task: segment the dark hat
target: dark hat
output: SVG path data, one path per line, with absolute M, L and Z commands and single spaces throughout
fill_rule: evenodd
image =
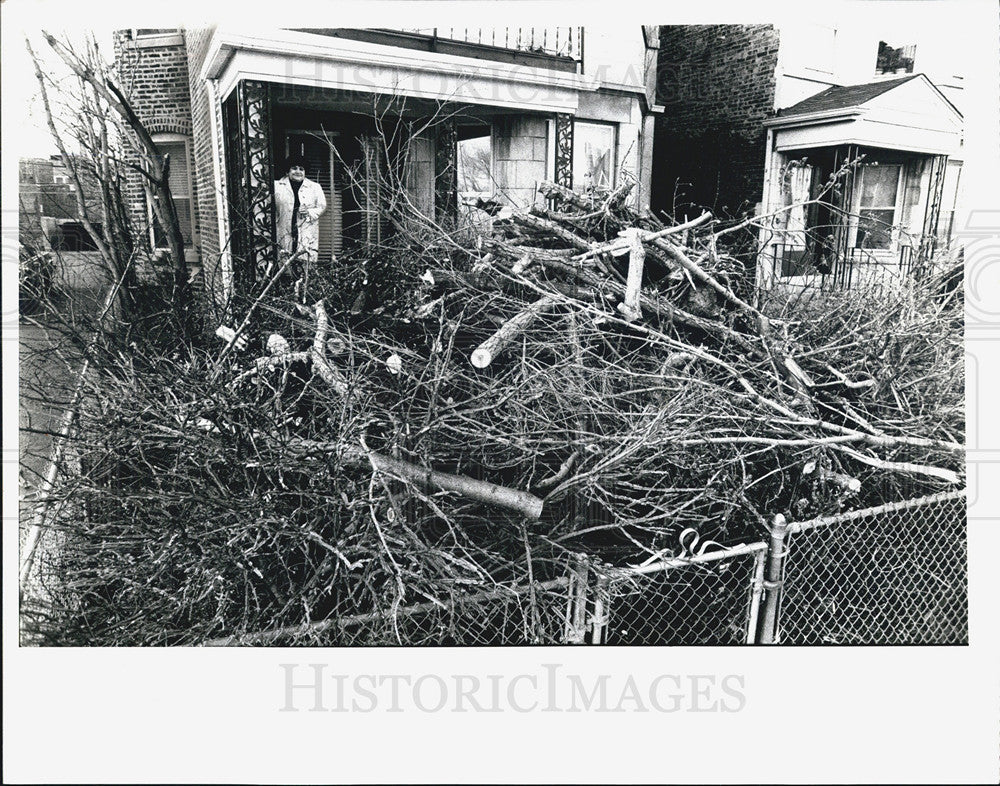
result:
M 287 157 L 286 162 L 286 171 L 291 169 L 293 167 L 301 167 L 304 169 L 306 166 L 306 161 L 304 157 L 296 152 Z

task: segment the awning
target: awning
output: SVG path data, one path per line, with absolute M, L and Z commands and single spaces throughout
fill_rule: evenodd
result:
M 574 73 L 416 50 L 287 30 L 248 35 L 216 28 L 201 73 L 202 78 L 217 80 L 219 98 L 224 98 L 240 80 L 252 80 L 322 89 L 382 94 L 546 112 L 576 113 L 580 91 L 597 91 L 600 81 Z
M 938 155 L 955 155 L 959 150 L 962 134 L 962 115 L 922 73 L 898 79 L 884 80 L 857 85 L 830 87 L 781 112 L 764 124 L 774 131 L 774 150 L 785 151 L 849 144 Z

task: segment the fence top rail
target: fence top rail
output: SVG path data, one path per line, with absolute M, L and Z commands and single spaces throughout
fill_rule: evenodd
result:
M 223 637 L 203 642 L 200 646 L 212 647 L 266 644 L 288 635 L 300 635 L 317 634 L 336 626 L 341 628 L 375 621 L 417 615 L 439 609 L 449 610 L 460 604 L 473 604 L 501 598 L 507 599 L 529 593 L 532 589 L 544 592 L 566 587 L 570 581 L 569 577 L 560 577 L 546 581 L 512 587 L 499 586 L 495 589 L 454 598 L 448 602 L 430 601 L 398 608 L 394 613 L 390 610 L 330 618 L 309 623 Z
M 609 568 L 604 570 L 611 578 L 622 578 L 641 575 L 730 559 L 767 550 L 767 543 L 763 542 L 748 544 L 741 544 L 691 557 L 672 557 L 646 565 Z
M 904 501 L 886 503 L 882 505 L 835 515 L 817 518 L 805 521 L 790 523 L 788 531 L 792 533 L 796 533 L 811 529 L 838 524 L 842 524 L 891 512 L 898 512 L 933 504 L 964 499 L 966 495 L 966 489 L 955 491 L 944 492 Z

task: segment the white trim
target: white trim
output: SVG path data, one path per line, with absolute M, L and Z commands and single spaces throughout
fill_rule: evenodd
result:
M 774 130 L 768 127 L 766 131 L 762 197 L 760 214 L 763 215 L 769 212 L 772 173 L 773 143 Z M 756 280 L 756 285 L 760 288 L 765 288 L 771 281 L 777 277 L 773 266 L 769 273 L 765 274 L 763 262 L 765 258 L 765 253 L 770 240 L 774 233 L 763 225 L 758 228 L 758 247 L 759 251 Z
M 546 150 L 546 177 L 548 181 L 554 183 L 555 179 L 556 129 L 554 119 L 547 119 L 546 124 L 547 131 Z
M 231 301 L 234 289 L 234 280 L 231 256 L 229 247 L 228 208 L 226 203 L 224 165 L 220 155 L 221 141 L 221 130 L 218 126 L 217 115 L 221 116 L 221 103 L 218 99 L 215 80 L 206 80 L 206 90 L 209 109 L 210 144 L 212 161 L 217 219 L 219 262 L 222 278 L 223 296 L 226 302 Z
M 821 143 L 811 144 L 797 143 L 793 145 L 784 145 L 776 144 L 775 148 L 778 152 L 791 153 L 812 148 L 831 147 L 841 145 L 856 145 L 861 147 L 878 148 L 887 150 L 928 155 L 946 155 L 951 159 L 952 148 L 939 146 L 903 144 L 897 141 L 891 144 L 878 142 L 868 139 L 844 136 L 838 138 L 834 141 L 825 141 Z
M 567 72 L 480 60 L 473 58 L 403 49 L 397 47 L 289 31 L 280 31 L 251 36 L 215 30 L 200 76 L 219 80 L 220 96 L 224 99 L 241 79 L 255 79 L 274 83 L 355 90 L 364 93 L 397 92 L 406 95 L 514 108 L 576 113 L 578 91 L 597 91 L 601 82 L 592 78 Z
M 862 107 L 848 107 L 814 112 L 805 114 L 786 116 L 778 116 L 764 120 L 762 124 L 766 128 L 780 128 L 788 126 L 793 127 L 812 125 L 838 120 L 848 120 L 867 113 L 866 109 Z
M 188 201 L 189 218 L 191 225 L 191 241 L 184 246 L 185 252 L 190 251 L 196 253 L 199 246 L 200 236 L 196 229 L 197 224 L 192 175 L 193 149 L 193 141 L 191 136 L 172 132 L 157 132 L 150 135 L 154 144 L 184 144 L 187 187 L 187 193 L 185 197 Z M 157 245 L 155 239 L 154 218 L 151 202 L 152 197 L 147 189 L 147 212 L 149 223 L 149 233 L 150 245 L 153 250 L 167 249 L 167 246 Z

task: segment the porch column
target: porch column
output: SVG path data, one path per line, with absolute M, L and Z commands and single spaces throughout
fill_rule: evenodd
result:
M 457 219 L 457 191 L 458 187 L 457 170 L 457 132 L 454 120 L 444 120 L 436 127 L 434 183 L 435 216 L 438 223 L 445 227 Z
M 272 158 L 272 139 L 270 85 L 266 82 L 242 80 L 228 99 L 226 138 L 230 205 L 231 244 L 234 258 L 234 276 L 237 289 L 245 292 L 271 269 L 276 260 L 276 245 L 274 203 L 274 172 Z
M 556 184 L 572 189 L 573 157 L 573 115 L 565 113 L 556 113 L 555 118 L 555 180 Z

